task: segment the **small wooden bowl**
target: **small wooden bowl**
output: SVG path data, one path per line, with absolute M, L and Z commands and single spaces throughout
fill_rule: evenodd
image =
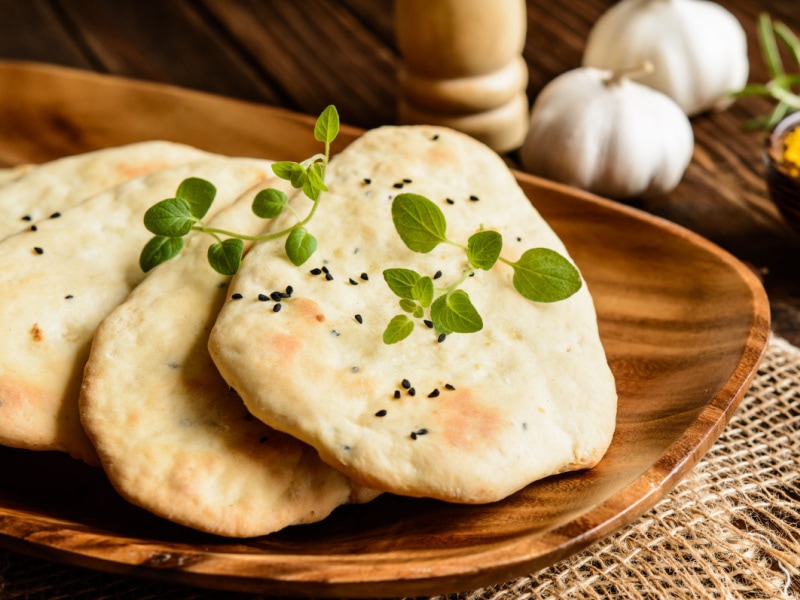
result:
M 766 180 L 771 198 L 788 224 L 800 234 L 800 167 L 790 168 L 782 159 L 785 137 L 793 130 L 800 127 L 800 112 L 795 112 L 785 117 L 766 138 L 765 145 Z

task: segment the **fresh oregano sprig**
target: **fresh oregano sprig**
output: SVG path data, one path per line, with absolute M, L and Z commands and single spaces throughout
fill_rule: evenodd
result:
M 224 275 L 234 275 L 240 267 L 244 245 L 243 240 L 266 241 L 285 237 L 285 252 L 290 261 L 297 266 L 302 265 L 317 250 L 317 239 L 305 228 L 318 208 L 321 194 L 326 190 L 325 173 L 330 157 L 330 148 L 339 131 L 339 114 L 332 104 L 321 113 L 315 124 L 314 139 L 324 143 L 324 151 L 301 162 L 285 161 L 276 162 L 271 167 L 276 176 L 291 183 L 295 189 L 301 189 L 313 203 L 307 215 L 301 218 L 288 203 L 288 196 L 281 190 L 271 188 L 257 192 L 252 204 L 253 214 L 265 219 L 274 219 L 288 209 L 296 219 L 294 224 L 279 231 L 263 235 L 251 236 L 207 226 L 202 220 L 210 208 L 216 195 L 216 188 L 211 182 L 194 177 L 184 180 L 179 186 L 174 197 L 159 202 L 146 211 L 143 224 L 154 236 L 144 247 L 140 256 L 140 267 L 146 272 L 177 255 L 184 246 L 184 237 L 193 230 L 210 234 L 216 241 L 208 248 L 208 260 L 213 269 Z
M 536 302 L 554 302 L 568 298 L 581 288 L 582 282 L 579 272 L 567 259 L 557 252 L 547 248 L 534 248 L 525 251 L 516 262 L 500 256 L 503 244 L 502 236 L 498 231 L 482 229 L 469 237 L 466 245 L 447 239 L 445 216 L 437 205 L 421 195 L 405 193 L 395 197 L 392 204 L 392 219 L 396 230 L 405 245 L 414 252 L 429 253 L 440 244 L 446 243 L 466 250 L 467 265 L 457 280 L 442 288 L 435 287 L 433 278 L 405 268 L 390 268 L 382 272 L 386 283 L 399 300 L 400 308 L 407 314 L 399 314 L 391 319 L 383 334 L 383 341 L 388 344 L 396 343 L 411 335 L 415 325 L 411 317 L 422 320 L 426 314 L 439 336 L 454 333 L 473 333 L 483 328 L 482 318 L 466 292 L 459 287 L 478 270 L 491 270 L 499 261 L 514 269 L 513 286 L 523 297 Z

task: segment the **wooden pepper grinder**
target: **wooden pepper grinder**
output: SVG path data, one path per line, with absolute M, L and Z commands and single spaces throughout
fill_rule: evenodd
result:
M 529 107 L 525 91 L 528 80 L 527 66 L 522 56 L 526 33 L 526 9 L 524 0 L 395 0 L 395 21 L 396 39 L 402 58 L 398 72 L 399 91 L 398 120 L 405 124 L 421 123 L 448 126 L 471 135 L 501 153 L 519 148 L 523 143 L 529 123 Z

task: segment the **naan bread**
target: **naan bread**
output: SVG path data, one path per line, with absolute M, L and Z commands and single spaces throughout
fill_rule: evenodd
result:
M 193 238 L 180 256 L 156 268 L 98 327 L 85 371 L 80 401 L 81 419 L 100 456 L 101 462 L 113 486 L 128 500 L 167 519 L 214 534 L 238 537 L 260 536 L 291 525 L 319 521 L 342 503 L 370 500 L 377 493 L 360 488 L 320 460 L 315 450 L 285 434 L 275 431 L 249 415 L 241 401 L 218 374 L 206 349 L 208 334 L 227 293 L 227 279 L 210 268 L 205 254 L 212 240 L 206 236 Z M 258 234 L 265 224 L 249 210 L 253 194 L 248 193 L 212 221 L 213 226 L 252 235 Z M 283 188 L 288 184 L 278 181 L 269 186 Z
M 230 289 L 244 298 L 226 301 L 209 339 L 210 352 L 223 377 L 237 390 L 252 413 L 266 423 L 314 446 L 325 461 L 365 486 L 399 494 L 468 503 L 495 501 L 548 474 L 595 466 L 609 446 L 615 426 L 616 395 L 614 382 L 599 337 L 592 300 L 586 286 L 566 301 L 541 305 L 522 298 L 512 287 L 512 269 L 498 263 L 490 272 L 479 271 L 463 285 L 484 319 L 484 330 L 471 334 L 452 334 L 439 344 L 435 333 L 419 323 L 410 337 L 392 346 L 382 343 L 382 332 L 391 318 L 403 311 L 381 276 L 386 267 L 404 267 L 429 275 L 443 272 L 436 284 L 444 287 L 458 278 L 466 264 L 463 250 L 442 244 L 428 255 L 408 251 L 394 230 L 390 216 L 391 198 L 402 191 L 422 194 L 437 203 L 446 215 L 448 238 L 464 241 L 482 226 L 503 233 L 505 257 L 515 261 L 526 248 L 545 246 L 566 254 L 563 244 L 533 208 L 500 158 L 483 145 L 457 132 L 431 127 L 385 127 L 366 133 L 335 158 L 329 166 L 328 187 L 309 229 L 319 240 L 319 250 L 302 269 L 287 261 L 281 243 L 262 243 L 252 247 Z M 295 290 L 278 313 L 256 296 L 289 285 Z M 309 273 L 312 268 L 326 266 L 333 279 Z
M 0 169 L 0 186 L 8 184 L 22 175 L 31 171 L 34 167 L 34 165 L 27 164 L 10 167 Z
M 165 168 L 210 157 L 208 153 L 185 145 L 163 141 L 149 141 L 104 149 L 82 154 L 65 157 L 31 168 L 25 166 L 13 171 L 14 175 L 0 190 L 0 239 L 29 227 L 32 223 L 46 218 L 55 213 L 62 212 L 102 191 L 128 180 Z
M 0 242 L 0 357 L 0 444 L 29 449 L 65 451 L 89 463 L 97 463 L 97 457 L 79 422 L 78 397 L 82 373 L 96 325 L 145 277 L 138 265 L 140 251 L 151 235 L 142 224 L 143 213 L 155 202 L 173 196 L 181 181 L 188 176 L 208 177 L 218 183 L 219 191 L 210 215 L 229 204 L 247 189 L 272 176 L 269 162 L 252 159 L 232 159 L 219 157 L 155 172 L 101 193 L 71 209 L 63 211 L 58 218 L 49 218 L 39 223 L 36 231 L 28 230 L 11 236 Z

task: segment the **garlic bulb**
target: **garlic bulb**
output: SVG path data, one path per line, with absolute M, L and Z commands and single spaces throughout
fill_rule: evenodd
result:
M 565 73 L 551 81 L 539 94 L 531 111 L 530 129 L 520 152 L 520 160 L 524 169 L 533 174 L 581 188 L 605 196 L 616 198 L 657 195 L 669 192 L 679 183 L 692 157 L 694 141 L 690 120 L 676 103 L 660 92 L 608 71 L 582 67 Z
M 749 70 L 746 35 L 738 20 L 726 9 L 709 0 L 622 0 L 604 13 L 591 30 L 584 53 L 583 65 L 612 70 L 628 69 L 647 60 L 654 65 L 654 72 L 638 81 L 670 96 L 691 116 L 712 108 L 722 108 L 731 102 L 726 95 L 740 89 L 746 84 Z

